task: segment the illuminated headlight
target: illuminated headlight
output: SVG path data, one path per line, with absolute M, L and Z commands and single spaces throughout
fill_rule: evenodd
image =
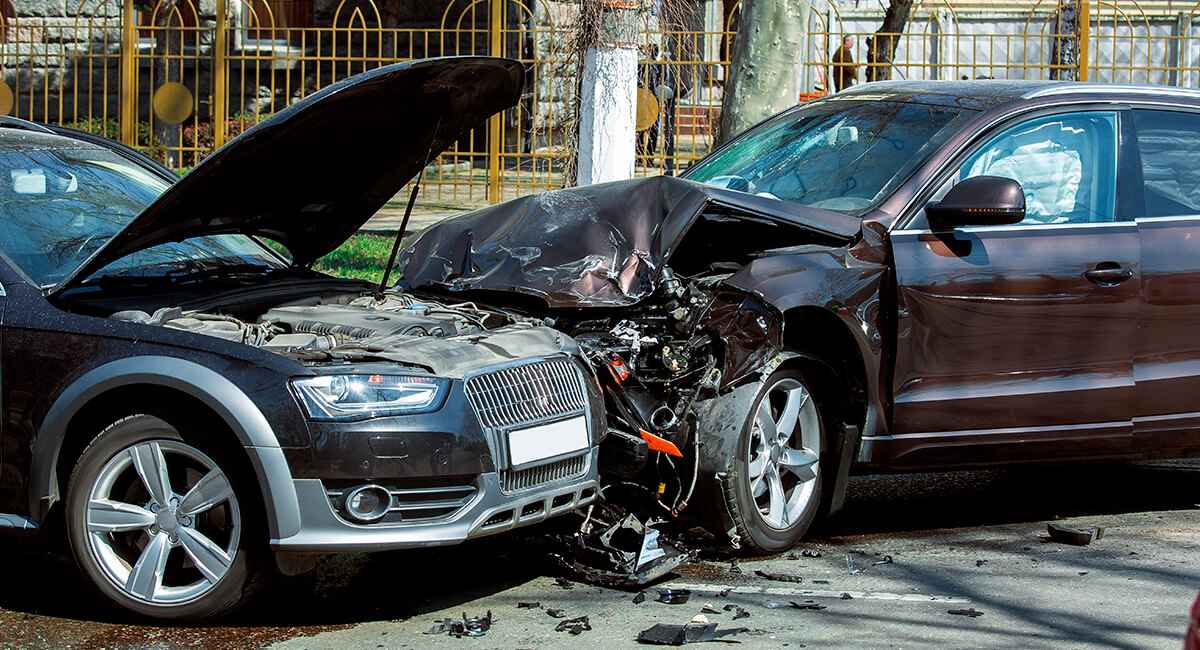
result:
M 424 376 L 386 375 L 326 375 L 292 380 L 308 417 L 314 420 L 352 420 L 429 412 L 440 408 L 449 383 L 446 379 Z

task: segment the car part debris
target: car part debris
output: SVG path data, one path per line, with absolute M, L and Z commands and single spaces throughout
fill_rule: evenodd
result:
M 843 600 L 852 600 L 853 596 L 849 593 L 847 592 L 843 592 L 840 597 Z
M 675 589 L 665 588 L 658 590 L 657 602 L 673 605 L 684 604 L 688 602 L 691 596 L 691 591 L 687 589 Z
M 794 609 L 820 611 L 826 609 L 826 606 L 811 600 L 806 600 L 802 602 L 792 601 L 767 601 L 764 606 L 769 609 Z
M 561 619 L 566 617 L 566 613 L 564 609 L 552 608 L 548 608 L 544 611 L 552 618 Z
M 562 577 L 557 577 L 555 580 L 555 585 L 565 590 L 570 590 L 574 588 L 574 583 L 567 579 Z
M 773 573 L 761 570 L 755 570 L 755 575 L 769 580 L 782 582 L 795 583 L 799 584 L 804 582 L 803 577 L 777 573 Z
M 864 572 L 864 570 L 857 567 L 853 560 L 852 561 L 851 555 L 848 552 L 845 557 L 846 557 L 847 574 L 852 576 L 860 574 Z
M 570 537 L 559 536 L 558 541 L 566 550 L 550 554 L 552 558 L 575 578 L 590 584 L 619 589 L 633 589 L 647 585 L 665 576 L 682 564 L 692 559 L 692 554 L 635 515 L 606 500 L 593 505 L 588 511 L 579 530 Z
M 554 631 L 563 632 L 567 632 L 573 636 L 577 636 L 583 632 L 592 630 L 589 620 L 587 615 L 560 621 Z
M 888 564 L 893 564 L 893 557 L 890 555 L 884 555 L 882 559 L 879 560 L 872 563 L 872 566 L 878 566 Z
M 988 563 L 988 560 L 984 559 L 977 559 L 974 565 L 978 568 L 983 566 Z
M 517 609 L 541 609 L 542 607 L 541 602 L 517 602 Z
M 800 552 L 800 556 L 808 558 L 818 558 L 823 555 L 818 551 L 809 549 L 805 549 Z
M 722 610 L 718 610 L 715 606 L 710 603 L 706 603 L 701 607 L 701 612 L 707 614 L 719 614 Z
M 425 634 L 434 635 L 447 634 L 455 638 L 470 637 L 481 637 L 489 631 L 495 621 L 490 610 L 482 617 L 468 617 L 464 611 L 461 619 L 438 619 L 434 624 Z
M 723 606 L 723 611 L 734 611 L 733 621 L 734 620 L 751 617 L 749 611 L 738 605 L 730 603 Z
M 972 618 L 983 616 L 983 612 L 976 610 L 973 608 L 966 608 L 964 609 L 956 609 L 948 610 L 948 613 L 952 615 L 964 616 Z
M 632 600 L 633 604 L 639 604 L 643 603 L 646 599 L 646 592 L 640 592 L 634 596 Z
M 690 623 L 695 624 L 708 625 L 711 621 L 703 614 L 698 614 L 691 619 Z
M 691 623 L 680 625 L 659 623 L 639 633 L 637 639 L 639 643 L 653 645 L 681 646 L 686 644 L 716 641 L 723 641 L 729 637 L 750 631 L 746 628 L 731 628 L 723 630 L 718 630 L 718 623 Z
M 814 584 L 817 584 L 826 585 L 830 584 L 830 581 L 825 579 L 814 579 L 810 581 Z
M 1105 531 L 1104 527 L 1091 526 L 1081 527 L 1068 526 L 1054 523 L 1047 523 L 1047 529 L 1050 540 L 1060 543 L 1079 546 L 1087 546 L 1093 542 L 1102 539 Z
M 728 571 L 730 574 L 739 575 L 743 574 L 743 571 L 739 565 L 736 558 L 732 558 L 730 561 L 730 565 Z

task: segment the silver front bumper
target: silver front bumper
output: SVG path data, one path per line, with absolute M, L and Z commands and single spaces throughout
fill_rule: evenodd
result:
M 348 522 L 334 511 L 322 482 L 318 479 L 297 479 L 293 481 L 299 502 L 300 516 L 299 532 L 287 538 L 272 540 L 272 547 L 278 551 L 305 552 L 378 551 L 448 545 L 540 522 L 552 517 L 570 512 L 594 501 L 599 491 L 597 468 L 599 450 L 593 446 L 589 453 L 587 470 L 583 475 L 550 483 L 512 494 L 502 492 L 499 474 L 494 472 L 481 474 L 474 499 L 450 518 L 434 522 L 420 522 L 379 525 L 359 525 Z

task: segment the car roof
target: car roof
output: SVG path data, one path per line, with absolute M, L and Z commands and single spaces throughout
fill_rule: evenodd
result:
M 854 86 L 831 97 L 850 99 L 873 99 L 912 102 L 986 110 L 1044 97 L 1068 95 L 1115 98 L 1133 98 L 1164 97 L 1200 100 L 1200 90 L 1164 86 L 1132 85 L 1044 80 L 1016 80 L 978 79 L 974 80 L 903 80 L 874 82 Z

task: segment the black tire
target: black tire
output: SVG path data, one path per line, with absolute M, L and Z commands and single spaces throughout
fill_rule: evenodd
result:
M 778 370 L 763 382 L 750 410 L 746 415 L 734 454 L 726 466 L 730 469 L 721 484 L 721 499 L 742 548 L 751 553 L 771 554 L 783 552 L 795 546 L 804 536 L 823 511 L 826 478 L 834 468 L 829 460 L 827 427 L 818 392 L 813 389 L 815 385 L 802 370 L 788 368 Z M 782 526 L 769 524 L 753 494 L 749 453 L 751 444 L 755 437 L 755 423 L 758 409 L 765 398 L 785 382 L 796 382 L 809 394 L 816 412 L 815 416 L 820 444 L 815 478 L 809 480 L 812 484 L 801 513 L 788 519 L 787 524 Z M 798 430 L 793 435 L 801 435 Z
M 72 553 L 81 570 L 100 593 L 115 604 L 140 615 L 161 620 L 178 621 L 209 619 L 227 614 L 238 608 L 257 591 L 265 579 L 270 559 L 256 483 L 245 468 L 246 464 L 234 456 L 236 446 L 215 445 L 209 440 L 181 431 L 159 418 L 147 415 L 138 415 L 125 418 L 109 426 L 93 440 L 81 454 L 70 477 L 64 511 L 65 524 Z M 168 604 L 159 604 L 136 598 L 118 586 L 116 579 L 107 574 L 89 544 L 88 517 L 89 500 L 98 479 L 110 462 L 133 447 L 149 441 L 163 446 L 178 443 L 199 451 L 215 462 L 237 498 L 232 508 L 227 505 L 220 515 L 230 520 L 236 515 L 241 530 L 236 541 L 230 535 L 228 543 L 236 549 L 224 574 L 201 595 L 186 601 Z M 147 541 L 150 534 L 133 531 L 118 533 L 124 541 L 144 534 Z M 191 559 L 185 555 L 178 571 L 187 571 Z M 201 515 L 197 513 L 195 529 L 199 529 Z M 177 480 L 170 480 L 170 487 L 177 487 Z

